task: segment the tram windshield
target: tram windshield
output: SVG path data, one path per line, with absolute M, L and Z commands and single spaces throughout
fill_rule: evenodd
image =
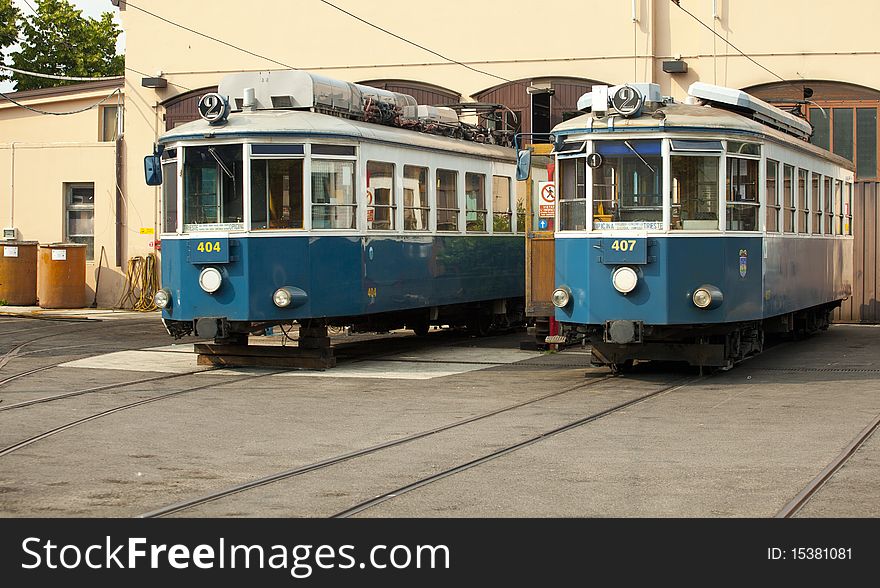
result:
M 663 187 L 661 145 L 659 140 L 596 141 L 594 151 L 602 156 L 600 165 L 593 169 L 592 213 L 594 230 L 618 230 L 622 229 L 659 230 L 663 229 Z
M 244 228 L 243 208 L 243 150 L 241 145 L 225 145 L 221 146 L 195 147 L 184 148 L 184 230 L 188 232 L 207 230 L 239 230 Z

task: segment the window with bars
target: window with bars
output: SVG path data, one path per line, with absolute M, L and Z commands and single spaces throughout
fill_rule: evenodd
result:
M 94 228 L 95 194 L 94 183 L 70 183 L 65 185 L 66 215 L 65 240 L 70 243 L 86 244 L 86 260 L 94 260 Z

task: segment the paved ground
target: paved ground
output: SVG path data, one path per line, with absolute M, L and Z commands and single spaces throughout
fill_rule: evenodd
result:
M 357 516 L 719 516 L 773 516 L 843 449 L 880 411 L 880 327 L 838 326 L 810 340 L 784 344 L 725 373 L 699 380 L 691 369 L 643 364 L 627 377 L 607 378 L 607 370 L 588 368 L 588 354 L 579 348 L 548 355 L 518 350 L 525 333 L 479 339 L 433 331 L 423 342 L 404 332 L 379 338 L 338 336 L 334 340 L 358 352 L 327 372 L 278 373 L 274 370 L 197 370 L 190 343 L 173 346 L 155 315 L 92 314 L 86 323 L 67 313 L 64 321 L 0 316 L 0 380 L 46 367 L 0 385 L 0 516 L 133 516 L 238 484 L 444 426 L 443 431 L 185 510 L 174 516 L 330 516 L 365 501 L 643 395 L 683 384 L 628 408 L 399 495 L 362 512 Z M 880 442 L 875 435 L 807 505 L 800 516 L 880 516 Z M 106 389 L 11 409 L 17 403 L 99 387 Z M 81 419 L 104 414 L 15 449 L 17 443 Z M 504 411 L 463 425 L 465 420 L 491 411 Z M 110 413 L 102 413 L 143 400 L 151 402 Z M 13 355 L 2 355 L 29 341 Z

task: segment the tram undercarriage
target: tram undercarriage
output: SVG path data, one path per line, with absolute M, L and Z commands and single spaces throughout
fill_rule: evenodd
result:
M 750 356 L 756 355 L 764 349 L 765 337 L 776 336 L 799 338 L 828 328 L 833 310 L 840 306 L 840 300 L 823 305 L 758 321 L 712 325 L 647 325 L 639 321 L 621 320 L 608 321 L 603 325 L 577 327 L 578 331 L 584 332 L 591 345 L 592 358 L 591 363 L 596 366 L 607 366 L 616 372 L 630 369 L 635 361 L 678 361 L 701 367 L 728 368 Z

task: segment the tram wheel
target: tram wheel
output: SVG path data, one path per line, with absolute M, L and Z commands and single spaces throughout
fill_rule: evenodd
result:
M 486 336 L 491 332 L 492 320 L 491 315 L 484 314 L 480 314 L 471 317 L 467 323 L 467 329 L 468 333 L 474 336 L 482 337 Z
M 424 337 L 428 334 L 430 327 L 429 323 L 426 321 L 421 321 L 414 324 L 407 326 L 414 332 L 417 337 Z
M 628 373 L 632 371 L 634 364 L 634 359 L 629 359 L 622 362 L 610 364 L 611 369 L 613 373 L 618 374 Z

